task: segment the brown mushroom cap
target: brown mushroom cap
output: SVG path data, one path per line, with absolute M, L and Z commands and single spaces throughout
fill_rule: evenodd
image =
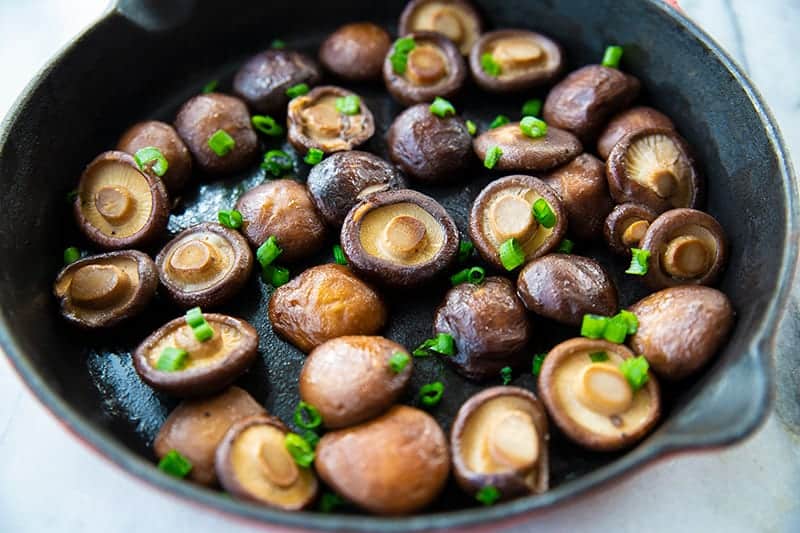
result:
M 353 150 L 333 154 L 314 166 L 308 174 L 307 185 L 310 196 L 323 219 L 331 226 L 340 227 L 351 208 L 359 201 L 376 192 L 406 188 L 405 178 L 393 165 L 381 158 L 368 152 Z
M 674 130 L 662 129 L 644 129 L 627 136 L 615 145 L 608 158 L 606 165 L 606 171 L 611 194 L 618 203 L 631 202 L 643 204 L 660 213 L 673 208 L 687 207 L 692 208 L 699 204 L 703 188 L 703 179 L 698 173 L 688 145 Z
M 630 105 L 638 95 L 641 85 L 638 79 L 620 70 L 599 65 L 588 65 L 573 72 L 553 87 L 546 100 L 543 109 L 543 119 L 551 126 L 568 130 L 575 134 L 584 142 L 589 142 L 605 124 L 609 117 Z
M 195 161 L 201 170 L 209 174 L 219 174 L 232 173 L 242 170 L 252 163 L 258 152 L 258 138 L 251 124 L 250 115 L 244 102 L 238 98 L 218 93 L 209 93 L 195 96 L 182 105 L 175 120 L 175 128 L 193 156 Z M 236 142 L 228 154 L 218 155 L 209 144 L 210 138 L 221 129 Z
M 471 379 L 478 380 L 499 376 L 500 369 L 506 366 L 518 367 L 527 357 L 525 350 L 531 336 L 531 328 L 524 306 L 516 294 L 512 282 L 503 277 L 487 277 L 481 285 L 463 283 L 451 288 L 436 311 L 434 319 L 434 333 L 449 333 L 455 340 L 457 353 L 447 359 L 458 372 Z
M 607 316 L 614 315 L 618 308 L 617 290 L 611 277 L 598 262 L 590 258 L 564 254 L 550 254 L 530 261 L 520 272 L 517 283 L 518 294 L 527 308 L 537 314 L 562 323 L 579 326 L 584 315 L 589 313 Z
M 658 216 L 656 212 L 646 206 L 633 203 L 617 204 L 606 219 L 604 225 L 604 237 L 611 250 L 620 255 L 629 256 L 631 247 L 640 248 L 640 243 L 651 224 Z
M 564 64 L 562 49 L 556 42 L 544 35 L 531 31 L 515 29 L 505 29 L 484 34 L 471 49 L 469 55 L 469 63 L 473 77 L 478 85 L 486 91 L 503 93 L 527 90 L 551 82 L 561 74 Z M 485 72 L 482 66 L 482 57 L 488 53 L 501 68 L 498 76 L 492 76 Z
M 312 86 L 318 83 L 321 77 L 320 69 L 311 58 L 299 52 L 288 50 L 270 49 L 251 57 L 237 72 L 233 81 L 233 90 L 255 112 L 278 116 L 283 116 L 290 98 L 286 94 L 287 89 L 302 83 Z
M 213 486 L 217 483 L 214 461 L 217 448 L 226 433 L 233 423 L 240 419 L 255 415 L 266 414 L 266 410 L 245 391 L 237 387 L 233 386 L 218 395 L 208 398 L 183 401 L 170 414 L 156 436 L 153 447 L 157 457 L 162 458 L 171 450 L 176 450 L 191 462 L 192 468 L 188 476 L 192 480 L 202 485 Z
M 655 372 L 661 377 L 671 380 L 682 379 L 696 372 L 708 362 L 725 342 L 733 326 L 734 312 L 730 301 L 724 293 L 709 287 L 691 285 L 668 288 L 652 294 L 639 301 L 629 309 L 637 315 L 639 323 L 638 330 L 628 341 L 632 348 L 645 356 Z
M 342 227 L 341 242 L 344 252 L 352 268 L 358 274 L 386 285 L 398 287 L 411 287 L 427 282 L 446 269 L 457 257 L 459 245 L 459 233 L 454 221 L 443 207 L 433 199 L 418 192 L 406 189 L 373 194 L 356 205 L 348 214 Z
M 317 212 L 305 186 L 290 179 L 270 180 L 250 190 L 240 197 L 235 208 L 242 213 L 244 223 L 241 230 L 253 247 L 259 247 L 271 236 L 275 236 L 280 247 L 283 251 L 280 257 L 280 261 L 292 262 L 312 255 L 324 245 L 326 233 L 325 225 Z
M 576 137 L 567 131 L 552 127 L 548 127 L 546 135 L 538 138 L 532 138 L 527 136 L 521 131 L 519 122 L 514 122 L 488 130 L 477 136 L 473 141 L 473 148 L 479 159 L 484 160 L 488 151 L 494 147 L 501 148 L 502 154 L 493 169 L 499 170 L 536 171 L 545 171 L 566 163 L 572 160 L 582 152 L 582 145 Z
M 647 383 L 635 393 L 618 368 L 623 361 L 635 356 L 627 347 L 602 340 L 583 338 L 574 338 L 561 343 L 550 350 L 543 362 L 538 380 L 538 392 L 552 420 L 573 441 L 586 448 L 601 451 L 612 451 L 627 447 L 642 439 L 655 425 L 660 415 L 660 396 L 659 387 L 654 375 L 649 371 Z M 589 355 L 603 351 L 609 359 L 604 362 L 593 362 Z
M 288 109 L 288 140 L 297 151 L 304 154 L 312 147 L 327 153 L 350 150 L 362 144 L 372 137 L 375 130 L 374 117 L 363 99 L 360 100 L 360 109 L 358 113 L 351 115 L 339 112 L 336 107 L 337 99 L 357 95 L 351 91 L 335 86 L 321 86 L 311 90 L 308 94 L 294 98 L 290 101 Z
M 455 476 L 460 486 L 470 494 L 474 494 L 483 487 L 489 485 L 496 487 L 504 500 L 526 494 L 537 494 L 547 491 L 549 484 L 549 435 L 547 418 L 544 409 L 534 394 L 522 388 L 502 386 L 486 389 L 474 395 L 461 406 L 454 421 L 450 438 Z
M 561 199 L 568 216 L 570 232 L 577 238 L 589 241 L 597 239 L 601 234 L 605 218 L 612 209 L 613 203 L 609 193 L 605 172 L 605 166 L 600 160 L 589 154 L 585 153 L 580 155 L 565 165 L 554 170 L 545 177 L 544 181 L 554 189 Z
M 723 228 L 715 218 L 704 212 L 692 209 L 673 209 L 662 214 L 651 223 L 640 244 L 640 248 L 650 252 L 648 271 L 643 280 L 654 289 L 687 284 L 710 285 L 716 282 L 727 260 L 728 250 L 727 239 Z
M 168 169 L 160 178 L 170 194 L 175 194 L 182 189 L 191 176 L 192 164 L 191 154 L 188 149 L 172 126 L 163 122 L 155 121 L 146 121 L 135 124 L 125 131 L 117 144 L 117 150 L 135 155 L 137 151 L 147 147 L 156 147 L 168 162 Z
M 618 114 L 611 119 L 598 139 L 597 148 L 598 153 L 603 159 L 607 159 L 614 146 L 627 135 L 646 129 L 675 129 L 674 124 L 670 118 L 653 108 L 644 106 L 639 106 L 624 111 Z
M 368 420 L 382 413 L 395 403 L 408 386 L 413 368 L 410 354 L 403 346 L 383 337 L 373 336 L 344 336 L 325 342 L 311 352 L 305 362 L 299 378 L 299 390 L 301 399 L 319 410 L 325 428 L 334 429 L 351 426 Z M 405 354 L 409 359 L 408 363 L 399 374 L 391 369 L 390 360 L 395 353 Z
M 154 332 L 139 345 L 133 355 L 134 368 L 142 380 L 156 390 L 178 397 L 196 397 L 212 394 L 225 388 L 249 368 L 257 356 L 258 342 L 258 332 L 244 320 L 221 314 L 205 313 L 204 317 L 214 333 L 212 338 L 204 342 L 198 341 L 183 317 L 172 320 Z M 183 369 L 171 372 L 156 369 L 156 365 L 164 349 L 170 347 L 180 348 L 188 352 L 187 362 Z
M 292 511 L 304 509 L 314 501 L 318 491 L 318 481 L 312 469 L 299 466 L 286 448 L 285 441 L 288 430 L 280 420 L 270 416 L 258 415 L 237 421 L 227 432 L 216 452 L 215 461 L 217 475 L 223 488 L 235 497 L 284 510 Z
M 379 79 L 381 75 L 381 70 L 384 59 L 391 45 L 391 39 L 387 31 L 372 22 L 359 22 L 342 25 L 325 40 L 320 47 L 319 54 L 319 60 L 325 68 L 342 78 L 351 81 L 361 81 Z
M 452 41 L 459 49 L 462 54 L 466 56 L 482 32 L 482 23 L 480 15 L 471 3 L 464 0 L 411 0 L 406 5 L 401 15 L 398 30 L 398 35 L 406 35 L 415 31 L 435 32 L 443 35 Z
M 477 250 L 483 259 L 497 268 L 503 268 L 499 253 L 499 249 L 502 243 L 511 238 L 516 238 L 525 253 L 526 262 L 546 254 L 556 247 L 566 233 L 567 223 L 566 213 L 557 194 L 541 180 L 532 176 L 512 175 L 494 181 L 481 191 L 472 207 L 469 223 L 469 235 Z M 539 197 L 545 199 L 556 216 L 556 224 L 551 228 L 546 228 L 537 223 L 532 214 L 532 206 Z
M 169 213 L 169 199 L 164 184 L 158 177 L 140 171 L 132 155 L 119 151 L 107 151 L 96 157 L 85 169 L 80 179 L 77 196 L 74 203 L 74 214 L 80 230 L 91 242 L 104 249 L 120 249 L 145 245 L 162 234 L 167 225 Z
M 429 104 L 418 104 L 407 109 L 396 117 L 388 132 L 388 148 L 390 157 L 397 166 L 411 177 L 422 182 L 435 184 L 463 179 L 466 171 L 473 160 L 472 149 L 472 139 L 463 120 L 457 116 L 441 118 L 431 113 Z
M 388 317 L 388 311 L 380 296 L 369 286 L 356 277 L 348 268 L 335 264 L 325 264 L 310 268 L 274 291 L 269 302 L 269 319 L 275 332 L 306 353 L 328 340 L 347 335 L 374 335 L 384 327 Z
M 419 103 L 430 102 L 436 97 L 449 98 L 455 95 L 462 87 L 466 78 L 466 65 L 462 56 L 456 45 L 446 37 L 438 33 L 423 31 L 418 31 L 404 36 L 413 38 L 416 46 L 408 55 L 407 67 L 405 73 L 399 74 L 394 71 L 391 59 L 394 46 L 390 47 L 383 64 L 383 76 L 388 92 L 399 102 L 408 106 Z
M 96 328 L 109 327 L 138 314 L 145 309 L 155 294 L 158 284 L 158 275 L 156 267 L 150 257 L 141 252 L 133 250 L 124 250 L 84 258 L 64 267 L 58 275 L 53 287 L 54 294 L 59 301 L 61 313 L 69 322 L 84 328 Z
M 215 223 L 203 223 L 184 230 L 162 248 L 155 261 L 158 268 L 160 280 L 170 298 L 180 306 L 187 308 L 197 306 L 208 308 L 220 305 L 236 295 L 248 280 L 253 267 L 253 255 L 245 238 L 237 231 Z
M 425 507 L 436 498 L 444 486 L 450 471 L 450 457 L 446 437 L 434 418 L 420 410 L 398 404 L 379 417 L 356 426 L 324 434 L 317 447 L 315 465 L 321 479 L 348 501 L 372 513 L 388 515 L 408 514 Z

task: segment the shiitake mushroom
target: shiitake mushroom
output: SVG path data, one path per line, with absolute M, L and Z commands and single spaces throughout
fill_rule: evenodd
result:
M 283 116 L 290 98 L 286 93 L 289 88 L 302 83 L 312 86 L 318 84 L 321 77 L 320 69 L 311 58 L 297 51 L 277 49 L 270 49 L 251 57 L 236 73 L 233 82 L 233 89 L 236 95 L 246 102 L 252 111 L 269 115 Z
M 167 161 L 168 167 L 160 178 L 170 194 L 175 194 L 183 188 L 191 176 L 192 164 L 191 154 L 188 149 L 172 126 L 163 122 L 151 120 L 137 123 L 124 132 L 118 142 L 116 149 L 134 155 L 140 150 L 149 147 L 157 148 Z
M 647 206 L 633 203 L 626 203 L 615 206 L 604 222 L 604 238 L 610 249 L 620 255 L 629 256 L 631 247 L 639 248 L 642 239 L 653 221 L 657 218 L 658 214 Z
M 563 54 L 560 46 L 547 36 L 531 31 L 515 29 L 508 29 L 485 33 L 470 50 L 469 62 L 473 78 L 482 89 L 492 92 L 513 92 L 526 90 L 549 83 L 559 76 L 564 66 Z
M 481 160 L 485 160 L 488 152 L 495 148 L 500 148 L 501 154 L 493 168 L 497 170 L 522 171 L 529 171 L 533 172 L 546 171 L 569 162 L 582 152 L 582 144 L 574 135 L 567 131 L 552 127 L 548 127 L 546 134 L 541 137 L 531 138 L 523 133 L 518 122 L 514 122 L 488 130 L 476 137 L 473 142 L 473 147 L 476 154 Z
M 348 81 L 363 81 L 381 78 L 381 70 L 384 59 L 391 45 L 391 39 L 387 31 L 374 23 L 366 22 L 357 22 L 341 26 L 329 36 L 321 45 L 319 51 L 319 61 L 327 70 Z
M 466 56 L 480 36 L 482 31 L 482 23 L 480 15 L 472 4 L 465 0 L 411 0 L 405 7 L 401 15 L 398 30 L 398 35 L 405 35 L 418 31 L 427 31 L 439 33 L 451 40 L 459 49 L 462 54 Z
M 647 129 L 675 129 L 674 124 L 670 118 L 653 108 L 645 106 L 637 106 L 619 113 L 610 120 L 598 139 L 597 146 L 597 152 L 603 159 L 607 159 L 615 145 L 627 135 Z

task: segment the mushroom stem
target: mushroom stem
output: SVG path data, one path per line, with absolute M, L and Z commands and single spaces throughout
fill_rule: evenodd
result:
M 122 296 L 128 292 L 131 286 L 131 279 L 124 270 L 116 266 L 110 265 L 90 264 L 80 268 L 74 273 L 70 285 L 70 295 L 73 302 L 79 306 L 100 309 L 105 308 L 120 300 Z
M 324 138 L 337 137 L 342 127 L 341 117 L 335 106 L 332 101 L 323 101 L 304 110 L 302 114 L 306 127 L 316 135 Z
M 169 260 L 170 267 L 185 277 L 188 277 L 199 274 L 211 268 L 215 264 L 216 249 L 207 242 L 199 240 L 190 240 L 180 245 L 171 256 Z
M 662 259 L 662 264 L 665 271 L 673 277 L 688 278 L 696 277 L 703 274 L 708 270 L 709 262 L 709 251 L 705 242 L 697 236 L 691 235 L 682 235 L 671 240 L 667 245 L 666 250 L 663 254 Z
M 408 56 L 407 67 L 407 73 L 409 78 L 414 84 L 421 85 L 430 85 L 436 83 L 447 75 L 446 61 L 440 52 L 431 46 L 422 45 L 414 48 Z
M 656 169 L 648 175 L 647 182 L 652 190 L 661 198 L 668 198 L 673 194 L 677 187 L 678 182 L 674 173 L 668 169 Z
M 275 442 L 264 442 L 259 449 L 259 459 L 264 473 L 268 480 L 281 488 L 287 488 L 293 485 L 297 480 L 299 476 L 299 471 L 294 461 L 280 441 Z
M 532 65 L 540 61 L 544 56 L 542 48 L 530 38 L 510 38 L 506 39 L 498 40 L 493 51 L 493 58 L 500 63 L 502 67 L 511 68 L 523 67 Z
M 418 219 L 414 217 L 406 215 L 401 215 L 393 218 L 387 225 L 384 231 L 383 238 L 383 247 L 386 252 L 393 257 L 406 259 L 414 255 L 424 243 L 426 237 L 427 231 L 424 223 Z
M 577 395 L 579 399 L 585 406 L 594 411 L 608 416 L 617 415 L 626 411 L 631 405 L 633 401 L 633 391 L 623 375 L 617 367 L 608 363 L 593 363 L 586 366 L 581 373 L 577 382 Z
M 527 201 L 517 195 L 504 195 L 495 202 L 490 210 L 489 219 L 492 230 L 501 242 L 513 238 L 520 240 L 525 240 L 533 234 L 538 226 L 532 215 L 531 206 Z
M 175 334 L 175 342 L 178 347 L 186 350 L 192 360 L 206 359 L 211 358 L 220 352 L 224 346 L 224 343 L 218 327 L 209 322 L 209 324 L 213 331 L 212 339 L 202 342 L 197 339 L 192 328 L 187 325 L 179 328 Z
M 540 452 L 538 435 L 533 421 L 530 414 L 515 408 L 505 413 L 497 421 L 487 436 L 487 446 L 489 455 L 494 462 L 516 469 L 528 469 L 533 467 L 539 459 Z
M 626 226 L 622 234 L 621 240 L 626 247 L 638 246 L 641 240 L 649 227 L 649 222 L 643 219 L 639 219 L 633 221 Z
M 95 199 L 95 205 L 97 210 L 103 218 L 113 223 L 119 223 L 125 221 L 132 213 L 135 200 L 128 189 L 120 185 L 102 187 L 96 192 Z

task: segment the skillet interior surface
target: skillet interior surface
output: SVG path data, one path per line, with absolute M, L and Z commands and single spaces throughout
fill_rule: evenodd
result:
M 171 122 L 179 105 L 212 79 L 220 79 L 220 91 L 229 93 L 231 76 L 241 62 L 277 38 L 313 55 L 324 36 L 344 21 L 369 20 L 384 24 L 393 33 L 403 2 L 313 2 L 300 15 L 292 3 L 187 2 L 147 9 L 123 2 L 122 12 L 111 13 L 84 35 L 47 70 L 7 122 L 0 163 L 0 194 L 5 215 L 0 221 L 0 294 L 3 344 L 24 377 L 53 410 L 93 444 L 128 469 L 160 485 L 224 509 L 286 525 L 369 529 L 379 526 L 373 519 L 290 515 L 224 499 L 208 491 L 169 479 L 152 468 L 151 442 L 176 400 L 153 392 L 135 374 L 129 354 L 147 334 L 181 312 L 160 295 L 143 316 L 107 333 L 79 333 L 61 321 L 50 291 L 65 246 L 76 244 L 89 249 L 78 235 L 65 199 L 83 168 L 97 153 L 112 147 L 123 130 L 138 119 L 157 118 Z M 446 526 L 486 520 L 552 504 L 672 449 L 732 442 L 753 430 L 768 409 L 770 337 L 796 253 L 794 186 L 773 127 L 753 95 L 729 69 L 734 68 L 655 2 L 576 0 L 479 2 L 489 28 L 522 26 L 549 34 L 565 46 L 570 69 L 599 60 L 606 43 L 625 45 L 624 68 L 643 80 L 644 100 L 670 115 L 695 150 L 708 183 L 708 211 L 720 220 L 730 237 L 733 252 L 721 288 L 731 298 L 738 313 L 736 330 L 723 353 L 700 379 L 665 388 L 664 425 L 628 454 L 592 454 L 573 445 L 554 429 L 551 444 L 551 481 L 553 492 L 484 510 L 452 512 L 472 504 L 451 483 L 431 511 L 445 513 L 394 521 L 391 528 Z M 289 422 L 297 400 L 297 378 L 305 356 L 274 335 L 265 314 L 270 291 L 255 275 L 233 304 L 219 310 L 248 319 L 260 332 L 260 359 L 238 383 L 274 414 Z M 199 180 L 187 189 L 169 220 L 170 235 L 202 221 L 215 220 L 218 209 L 231 208 L 240 194 L 264 180 L 264 171 L 256 169 L 222 180 Z M 430 335 L 433 313 L 448 287 L 445 281 L 413 293 L 386 293 L 392 316 L 385 335 L 412 348 Z M 438 359 L 416 360 L 414 379 L 404 402 L 416 406 L 415 394 L 421 385 L 440 378 L 446 390 L 442 403 L 431 411 L 446 431 L 463 400 L 498 379 L 479 385 L 464 380 Z M 411 186 L 438 199 L 454 217 L 463 235 L 471 202 L 484 185 L 501 174 L 487 172 L 476 159 L 472 172 L 456 185 L 444 187 Z M 524 99 L 546 96 L 546 89 L 511 97 L 485 95 L 470 85 L 454 103 L 461 114 L 484 129 L 499 112 L 515 118 Z M 386 157 L 385 131 L 402 108 L 392 101 L 381 84 L 351 84 L 328 79 L 360 93 L 376 117 L 376 134 L 364 149 Z M 601 243 L 577 243 L 576 253 L 596 257 L 614 275 L 623 307 L 647 294 L 639 281 L 623 275 L 624 261 L 607 253 Z M 532 356 L 577 333 L 575 329 L 535 320 Z M 527 369 L 515 373 L 513 384 L 535 390 L 535 379 Z M 308 265 L 332 261 L 329 245 L 325 253 L 291 269 L 294 276 Z M 295 167 L 297 180 L 304 181 L 309 168 L 301 162 Z M 264 144 L 263 149 L 279 146 L 293 154 L 288 144 Z

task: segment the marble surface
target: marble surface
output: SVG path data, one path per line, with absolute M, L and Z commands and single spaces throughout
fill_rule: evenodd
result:
M 708 454 L 671 457 L 605 490 L 543 515 L 516 531 L 672 531 L 781 532 L 800 531 L 800 444 L 794 432 L 797 407 L 795 376 L 778 376 L 777 410 L 754 437 L 733 448 Z M 162 494 L 135 480 L 79 443 L 35 401 L 17 378 L 4 358 L 0 358 L 0 532 L 130 532 L 146 530 L 151 533 L 183 531 L 240 533 L 253 528 Z M 683 9 L 723 45 L 751 75 L 776 116 L 790 148 L 800 149 L 800 100 L 797 50 L 800 45 L 800 3 L 795 0 L 682 0 Z M 5 113 L 26 83 L 50 55 L 103 11 L 107 0 L 0 0 L 0 72 L 0 114 Z M 794 320 L 786 320 L 779 331 L 779 358 L 793 358 L 799 331 Z M 799 299 L 793 299 L 789 316 L 795 318 Z

